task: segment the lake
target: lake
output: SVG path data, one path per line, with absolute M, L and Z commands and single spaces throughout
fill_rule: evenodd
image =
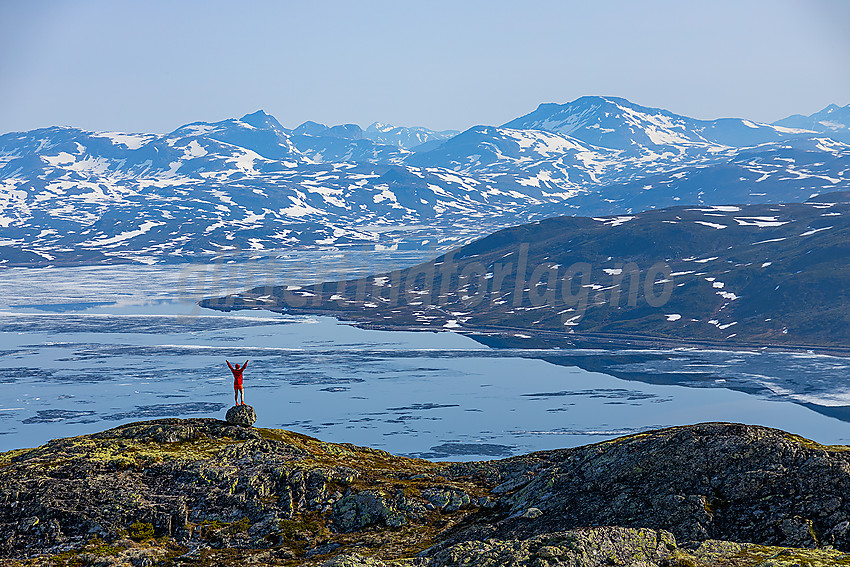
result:
M 0 308 L 0 382 L 7 393 L 0 402 L 0 450 L 40 445 L 52 438 L 91 433 L 136 420 L 163 417 L 223 417 L 233 398 L 231 375 L 223 361 L 251 361 L 245 375 L 246 401 L 258 411 L 258 426 L 286 428 L 330 441 L 372 446 L 398 454 L 441 460 L 463 460 L 502 457 L 530 451 L 581 445 L 647 429 L 707 421 L 736 421 L 782 428 L 826 444 L 850 443 L 850 390 L 845 383 L 850 359 L 811 353 L 743 352 L 691 349 L 647 350 L 492 348 L 456 332 L 367 331 L 327 317 L 296 317 L 260 311 L 222 313 L 198 308 L 197 299 L 269 283 L 303 283 L 413 264 L 422 259 L 422 252 L 388 252 L 380 254 L 293 253 L 274 260 L 245 264 L 4 269 Z

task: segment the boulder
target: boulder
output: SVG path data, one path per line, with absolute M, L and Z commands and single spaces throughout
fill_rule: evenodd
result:
M 226 414 L 226 421 L 231 424 L 246 427 L 251 427 L 256 421 L 257 417 L 253 407 L 251 405 L 235 405 L 229 409 Z

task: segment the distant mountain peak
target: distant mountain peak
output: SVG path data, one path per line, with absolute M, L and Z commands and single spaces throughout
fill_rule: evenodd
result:
M 552 103 L 542 104 L 534 111 L 504 124 L 503 128 L 542 130 L 574 137 L 582 141 L 598 146 L 616 150 L 650 148 L 675 145 L 707 144 L 706 140 L 691 128 L 693 120 L 682 117 L 661 109 L 642 107 L 623 98 L 595 95 L 579 97 L 573 101 L 561 104 Z
M 327 125 L 313 121 L 306 121 L 293 129 L 293 134 L 298 135 L 316 136 L 321 135 L 329 129 Z
M 622 97 L 609 96 L 603 95 L 584 95 L 572 101 L 564 104 L 569 105 L 604 104 L 609 104 L 629 106 L 640 106 Z
M 820 110 L 808 116 L 797 114 L 786 117 L 773 123 L 774 126 L 807 130 L 824 134 L 834 139 L 845 143 L 850 142 L 850 104 L 843 107 L 833 103 Z
M 385 133 L 393 130 L 396 127 L 391 124 L 379 122 L 374 122 L 368 126 L 365 131 L 368 132 L 378 132 Z
M 254 112 L 246 114 L 240 118 L 240 120 L 247 121 L 250 119 L 257 117 L 258 118 L 273 118 L 273 116 L 267 113 L 262 109 L 260 109 Z
M 331 126 L 311 121 L 307 121 L 292 130 L 294 135 L 355 140 L 369 140 L 380 146 L 400 148 L 403 152 L 427 143 L 439 143 L 460 133 L 452 130 L 438 132 L 422 127 L 400 127 L 381 122 L 375 122 L 369 125 L 365 130 L 356 124 L 343 124 Z
M 285 129 L 274 116 L 270 115 L 261 109 L 251 113 L 247 114 L 241 117 L 238 121 L 246 123 L 256 128 L 269 129 L 280 131 L 284 131 Z
M 628 151 L 632 154 L 650 157 L 660 152 L 679 154 L 686 148 L 700 148 L 704 151 L 723 151 L 724 147 L 750 147 L 805 134 L 800 128 L 813 129 L 777 122 L 773 126 L 736 118 L 724 118 L 713 120 L 701 120 L 677 114 L 664 109 L 642 106 L 620 97 L 592 95 L 580 97 L 564 104 L 550 103 L 542 104 L 534 111 L 504 124 L 502 128 L 542 130 L 573 137 L 583 142 L 604 148 Z
M 640 105 L 622 97 L 603 95 L 585 95 L 568 102 L 562 103 L 549 102 L 540 104 L 537 110 L 563 110 L 567 109 L 574 110 L 590 107 L 599 107 L 610 106 L 633 109 L 646 112 L 669 112 L 659 108 L 647 107 Z
M 312 121 L 306 121 L 293 130 L 294 135 L 301 135 L 323 137 L 358 140 L 363 138 L 363 130 L 358 124 L 343 124 L 330 126 Z

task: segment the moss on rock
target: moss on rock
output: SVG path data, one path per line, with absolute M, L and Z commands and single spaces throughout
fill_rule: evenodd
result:
M 664 565 L 850 565 L 850 501 L 850 454 L 845 447 L 825 447 L 779 430 L 736 424 L 705 424 L 647 432 L 585 447 L 543 452 L 487 462 L 439 463 L 400 457 L 375 449 L 326 442 L 287 430 L 246 428 L 211 419 L 164 419 L 129 424 L 95 434 L 55 440 L 41 447 L 0 453 L 0 561 L 5 565 L 40 567 L 44 565 L 327 565 L 333 567 L 394 565 L 448 566 Z M 696 544 L 677 548 L 676 538 Z

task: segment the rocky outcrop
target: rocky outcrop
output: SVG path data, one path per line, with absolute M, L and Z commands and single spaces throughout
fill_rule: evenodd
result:
M 249 405 L 242 404 L 231 407 L 226 413 L 225 420 L 230 424 L 245 427 L 251 427 L 256 422 L 257 418 L 254 408 Z
M 247 428 L 212 419 L 168 419 L 130 424 L 93 435 L 56 440 L 36 449 L 14 451 L 0 455 L 0 557 L 25 557 L 70 550 L 86 552 L 91 543 L 125 541 L 130 533 L 149 531 L 148 537 L 165 538 L 187 551 L 195 548 L 255 550 L 275 550 L 284 556 L 311 557 L 329 553 L 337 547 L 358 541 L 379 547 L 390 543 L 400 550 L 432 543 L 437 533 L 473 512 L 469 509 L 445 512 L 432 506 L 422 491 L 435 488 L 483 497 L 486 490 L 480 483 L 450 480 L 438 475 L 444 466 L 426 461 L 403 458 L 367 448 L 323 443 L 309 437 L 281 430 Z M 417 530 L 402 535 L 391 531 L 405 525 L 417 525 Z
M 701 541 L 712 539 L 811 548 L 827 545 L 850 551 L 850 454 L 847 447 L 826 447 L 775 429 L 735 424 L 711 423 L 656 431 L 574 449 L 543 452 L 485 464 L 455 465 L 456 479 L 471 475 L 502 483 L 492 490 L 499 495 L 500 518 L 477 523 L 458 538 L 514 537 L 594 525 L 664 528 L 674 534 L 679 541 Z
M 544 534 L 526 539 L 472 541 L 454 545 L 433 557 L 395 560 L 382 560 L 354 553 L 342 553 L 323 563 L 322 567 L 605 567 L 616 565 L 634 567 L 829 567 L 850 564 L 850 555 L 831 549 L 814 550 L 765 546 L 713 540 L 707 540 L 695 548 L 686 549 L 678 546 L 673 535 L 663 531 L 615 527 L 595 527 Z
M 94 435 L 55 440 L 39 448 L 0 453 L 0 563 L 28 565 L 268 564 L 348 566 L 373 565 L 481 566 L 616 565 L 756 565 L 768 559 L 829 564 L 850 560 L 850 454 L 847 447 L 826 447 L 778 430 L 735 424 L 705 424 L 654 431 L 578 448 L 542 452 L 496 461 L 465 463 L 439 463 L 398 457 L 374 449 L 327 443 L 288 431 L 246 427 L 211 419 L 168 419 L 129 424 Z
M 418 564 L 433 567 L 457 567 L 473 565 L 481 567 L 513 567 L 553 565 L 599 567 L 622 565 L 646 567 L 670 566 L 679 555 L 675 539 L 669 533 L 647 529 L 634 529 L 614 527 L 600 527 L 545 534 L 526 539 L 472 541 L 454 545 L 437 553 L 432 557 L 419 559 Z M 355 554 L 342 554 L 324 563 L 322 567 L 379 567 L 415 564 L 402 561 L 381 561 Z
M 523 539 L 472 541 L 454 545 L 434 554 L 430 565 L 434 567 L 464 566 L 469 559 L 474 557 L 477 565 L 484 567 L 515 567 L 537 564 L 577 565 L 598 567 L 614 565 L 649 566 L 668 565 L 676 549 L 676 542 L 672 535 L 666 532 L 647 529 L 631 529 L 615 527 L 602 527 L 544 534 Z

